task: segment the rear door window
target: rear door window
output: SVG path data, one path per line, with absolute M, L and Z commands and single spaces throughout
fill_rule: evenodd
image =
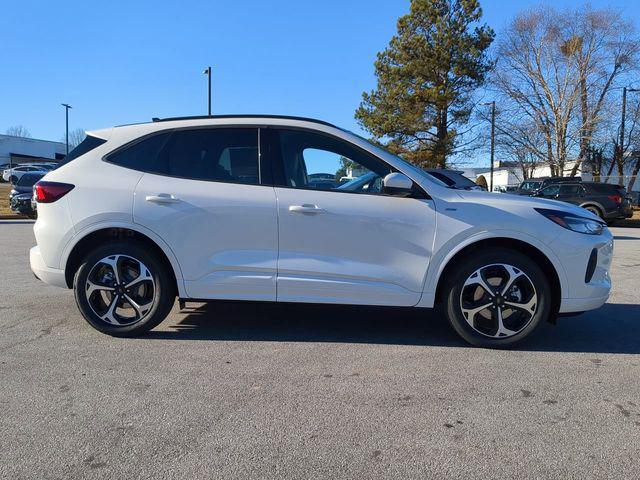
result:
M 560 189 L 560 195 L 569 196 L 577 196 L 581 194 L 582 192 L 582 187 L 579 185 L 562 185 Z
M 179 130 L 174 132 L 160 154 L 159 163 L 166 166 L 166 175 L 199 180 L 233 183 L 252 184 L 259 184 L 258 132 L 256 128 L 216 128 L 208 129 Z

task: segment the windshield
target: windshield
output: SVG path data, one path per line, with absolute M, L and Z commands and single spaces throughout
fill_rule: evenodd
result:
M 431 175 L 440 180 L 449 187 L 454 188 L 465 189 L 469 189 L 476 186 L 474 182 L 458 172 L 445 170 L 439 171 L 432 170 L 428 170 L 427 173 Z
M 520 189 L 526 191 L 528 191 L 537 190 L 540 186 L 542 182 L 529 181 L 525 181 L 520 185 Z
M 40 180 L 43 176 L 42 174 L 24 174 L 18 181 L 15 186 L 26 187 L 32 187 L 36 182 Z

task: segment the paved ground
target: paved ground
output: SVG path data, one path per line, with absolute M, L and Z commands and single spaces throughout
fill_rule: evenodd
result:
M 5 478 L 400 478 L 639 478 L 640 472 L 640 230 L 613 229 L 616 235 L 615 288 L 610 303 L 598 311 L 578 317 L 561 319 L 559 326 L 544 325 L 530 341 L 513 351 L 478 350 L 464 346 L 439 316 L 413 310 L 224 304 L 180 315 L 176 310 L 162 326 L 144 339 L 124 340 L 103 336 L 87 326 L 77 312 L 71 293 L 41 284 L 29 273 L 27 254 L 33 240 L 30 223 L 0 222 L 0 477 Z

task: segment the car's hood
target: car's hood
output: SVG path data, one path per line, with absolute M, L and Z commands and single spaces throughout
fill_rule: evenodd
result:
M 515 207 L 520 208 L 524 207 L 554 209 L 559 210 L 579 216 L 601 220 L 597 216 L 582 208 L 562 201 L 517 195 L 513 195 L 476 191 L 457 191 L 458 195 L 465 201 L 476 203 L 480 203 L 505 210 L 511 209 Z

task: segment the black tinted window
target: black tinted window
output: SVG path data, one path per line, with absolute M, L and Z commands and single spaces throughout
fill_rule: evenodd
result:
M 162 133 L 145 138 L 112 154 L 107 157 L 107 161 L 124 167 L 146 172 L 164 174 L 166 173 L 166 165 L 162 165 L 158 159 L 158 155 L 169 137 L 170 133 Z
M 579 185 L 562 185 L 560 189 L 560 194 L 563 195 L 577 195 L 581 193 L 583 188 Z
M 560 190 L 560 186 L 556 184 L 557 185 L 552 185 L 542 189 L 539 193 L 544 196 L 549 196 L 556 195 L 558 194 Z
M 259 184 L 258 143 L 257 129 L 249 128 L 217 128 L 215 129 L 205 129 L 183 130 L 174 132 L 165 147 L 160 157 L 162 163 L 166 165 L 168 175 L 193 179 L 250 184 Z
M 60 164 L 65 164 L 85 154 L 103 144 L 107 141 L 106 140 L 91 136 L 86 136 L 84 140 L 72 150 L 69 153 L 63 160 Z
M 624 190 L 624 188 L 616 184 L 598 183 L 589 183 L 589 187 L 594 193 L 607 194 L 613 194 L 617 193 L 621 190 Z

